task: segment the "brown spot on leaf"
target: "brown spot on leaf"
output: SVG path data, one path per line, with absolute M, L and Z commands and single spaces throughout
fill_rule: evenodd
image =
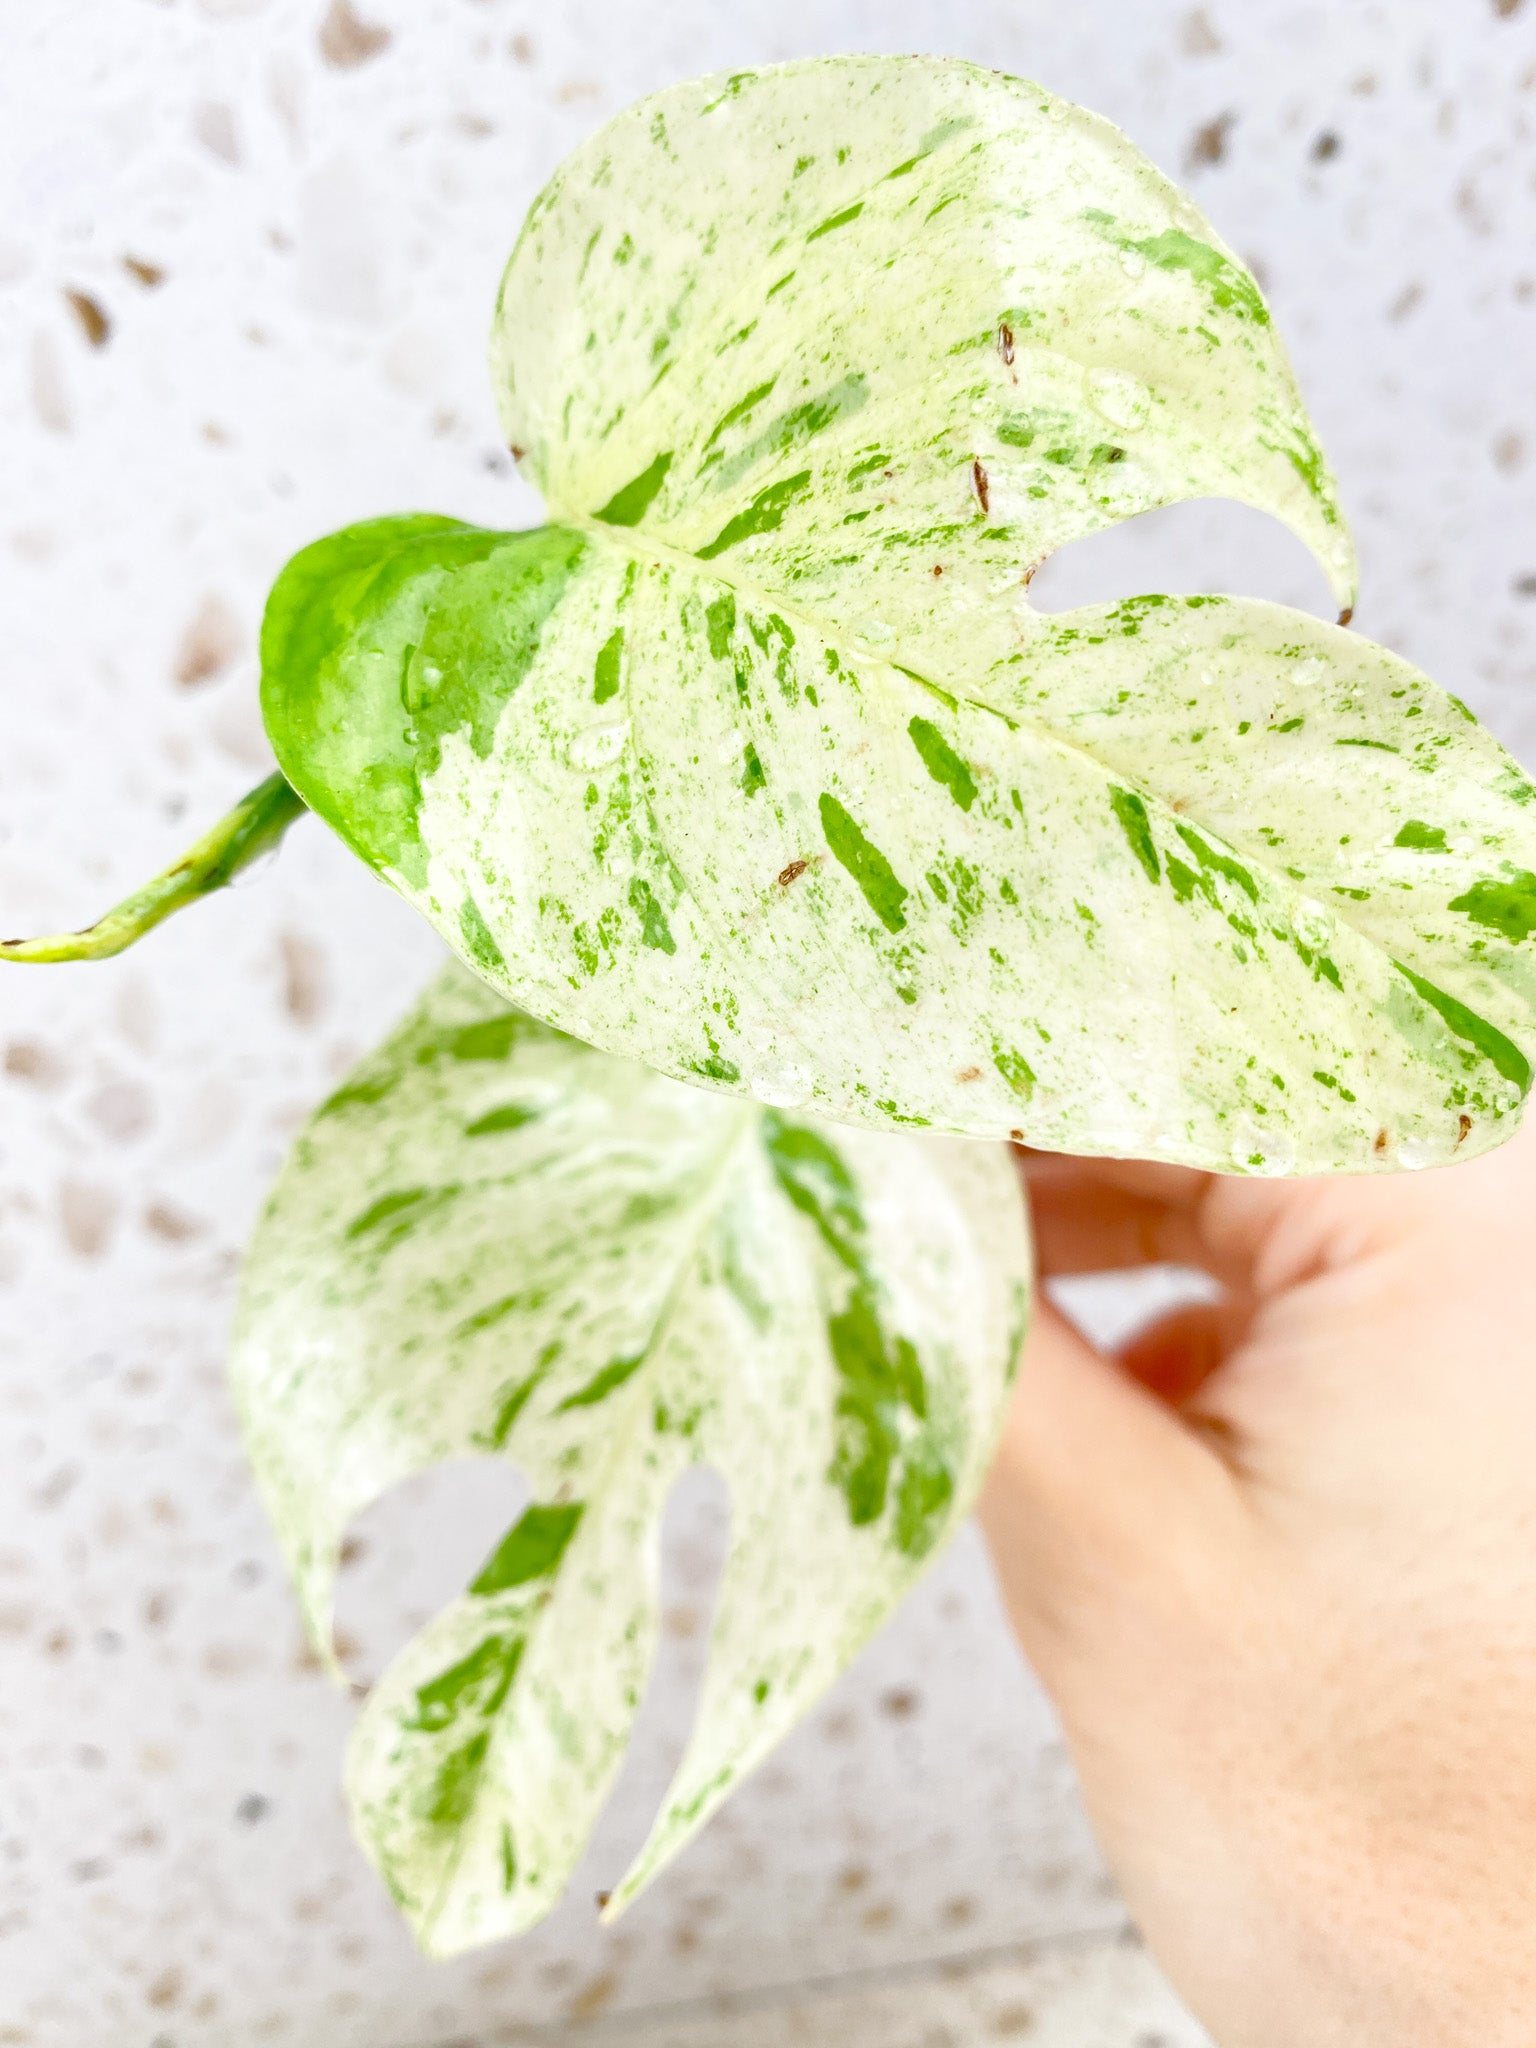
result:
M 148 289 L 156 289 L 165 282 L 166 274 L 164 268 L 150 261 L 131 255 L 125 255 L 122 259 L 123 268 L 140 284 Z
M 932 574 L 936 579 L 941 577 L 944 573 L 943 565 L 933 565 Z
M 95 350 L 105 346 L 112 334 L 112 321 L 97 299 L 85 291 L 71 287 L 65 289 L 64 296 L 74 314 L 89 345 Z
M 1372 1151 L 1378 1157 L 1386 1154 L 1390 1141 L 1388 1131 L 1383 1127 L 1378 1130 L 1373 1141 Z
M 1354 606 L 1347 606 L 1339 613 L 1337 622 L 1340 627 L 1347 628 L 1351 624 L 1354 614 Z
M 972 461 L 972 483 L 983 514 L 987 514 L 989 507 L 989 482 L 987 473 L 978 457 Z
M 1189 152 L 1189 162 L 1192 167 L 1215 166 L 1225 159 L 1228 141 L 1237 117 L 1230 111 L 1221 114 L 1197 128 L 1192 139 Z
M 391 31 L 382 25 L 365 22 L 356 13 L 348 0 L 331 0 L 319 32 L 319 46 L 324 61 L 337 68 L 346 69 L 355 68 L 382 53 L 393 40 Z
M 777 879 L 780 886 L 786 888 L 807 871 L 810 864 L 808 860 L 799 858 L 786 865 L 779 873 Z
M 1011 367 L 1014 361 L 1014 333 L 1006 321 L 999 324 L 997 342 L 998 350 L 1004 364 Z
M 210 593 L 201 602 L 185 629 L 174 666 L 175 681 L 183 688 L 197 687 L 220 675 L 238 655 L 242 641 L 240 622 L 231 605 L 218 594 Z
M 961 1083 L 971 1083 L 982 1079 L 982 1070 L 979 1066 L 971 1065 L 959 1071 L 956 1076 L 956 1080 Z
M 1458 1122 L 1459 1127 L 1457 1142 L 1457 1149 L 1463 1144 L 1473 1128 L 1473 1118 L 1464 1112 L 1459 1115 Z

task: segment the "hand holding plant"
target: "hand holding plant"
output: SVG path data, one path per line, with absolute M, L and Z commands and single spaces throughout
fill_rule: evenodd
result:
M 1536 2007 L 1536 1545 L 1536 1379 L 1530 1368 L 1536 1285 L 1529 1240 L 1536 1199 L 1536 1133 L 1526 1129 L 1508 1147 L 1453 1174 L 1302 1182 L 1208 1177 L 1172 1167 L 1031 1157 L 1028 1164 L 1041 1273 L 1056 1276 L 1172 1258 L 1209 1270 L 1227 1290 L 1222 1304 L 1179 1311 L 1107 1361 L 1045 1305 L 1040 1306 L 982 1516 L 1023 1647 L 1059 1705 L 1095 1826 L 1140 1929 L 1221 2048 L 1526 2048 Z

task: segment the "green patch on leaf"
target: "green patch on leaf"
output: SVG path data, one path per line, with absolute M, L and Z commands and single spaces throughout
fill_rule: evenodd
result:
M 907 925 L 903 906 L 910 892 L 901 884 L 883 853 L 871 842 L 837 798 L 825 792 L 819 797 L 819 813 L 830 851 L 853 878 L 873 912 L 889 932 L 896 933 Z
M 976 785 L 968 765 L 953 749 L 936 726 L 926 719 L 915 716 L 908 723 L 908 732 L 932 779 L 946 788 L 962 810 L 969 812 L 976 796 Z

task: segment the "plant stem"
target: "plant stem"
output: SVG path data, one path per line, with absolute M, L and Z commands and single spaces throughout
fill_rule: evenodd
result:
M 275 773 L 249 793 L 174 864 L 82 931 L 0 942 L 0 960 L 34 963 L 103 959 L 121 952 L 186 905 L 224 886 L 277 842 L 306 806 L 280 773 Z

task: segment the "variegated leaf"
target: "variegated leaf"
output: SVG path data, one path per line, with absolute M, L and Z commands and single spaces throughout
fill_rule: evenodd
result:
M 986 1464 L 1028 1312 L 1028 1232 L 1014 1168 L 1004 1148 L 830 1128 L 665 1080 L 577 1044 L 514 1010 L 456 966 L 300 1136 L 251 1248 L 235 1344 L 234 1375 L 253 1459 L 317 1638 L 328 1645 L 333 1578 L 347 1521 L 411 1472 L 477 1450 L 516 1462 L 535 1500 L 462 1595 L 405 1650 L 369 1699 L 352 1744 L 348 1785 L 359 1834 L 430 1952 L 441 1955 L 527 1927 L 558 1899 L 619 1766 L 657 1637 L 658 1526 L 669 1487 L 690 1464 L 709 1462 L 729 1483 L 733 1527 L 697 1728 L 649 1840 L 613 1900 L 632 1898 L 846 1664 L 967 1511 Z
M 1353 636 L 1263 604 L 1145 600 L 1045 621 L 1027 605 L 1027 573 L 1060 542 L 1170 499 L 1220 491 L 1282 517 L 1319 553 L 1347 604 L 1354 574 L 1332 487 L 1257 286 L 1188 203 L 1114 129 L 1025 83 L 939 59 L 829 59 L 679 87 L 620 116 L 573 157 L 536 204 L 502 286 L 493 351 L 507 427 L 558 523 L 507 536 L 422 517 L 356 527 L 298 556 L 274 590 L 263 639 L 265 712 L 282 767 L 305 799 L 431 918 L 486 980 L 559 1028 L 678 1076 L 839 1119 L 1170 1158 L 1223 1169 L 1318 1171 L 1450 1158 L 1506 1135 L 1523 1097 L 1536 1030 L 1536 831 L 1526 782 L 1494 742 L 1413 670 Z

